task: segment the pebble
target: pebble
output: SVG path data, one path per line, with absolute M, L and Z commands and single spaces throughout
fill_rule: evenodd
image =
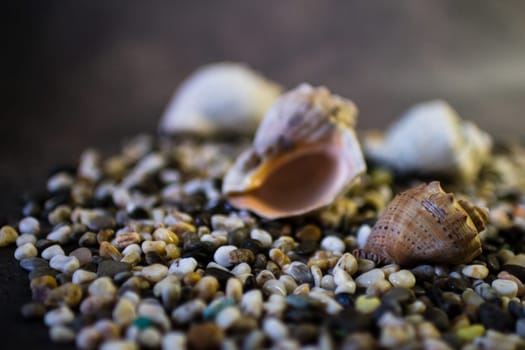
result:
M 525 337 L 525 318 L 520 318 L 522 319 L 518 319 L 516 323 L 516 330 L 515 330 L 518 335 L 522 337 Z
M 24 258 L 20 260 L 20 265 L 24 270 L 28 271 L 32 271 L 36 269 L 46 268 L 50 267 L 48 261 L 42 258 L 34 257 L 27 257 L 29 258 Z
M 341 256 L 337 262 L 335 267 L 338 268 L 342 269 L 348 273 L 351 276 L 357 272 L 358 268 L 358 262 L 356 258 L 351 254 L 350 253 L 346 253 Z
M 108 340 L 101 344 L 99 348 L 101 350 L 137 350 L 138 348 L 136 343 L 128 340 L 129 341 L 123 340 Z
M 42 258 L 49 260 L 53 258 L 55 256 L 60 255 L 64 256 L 65 255 L 64 251 L 60 245 L 55 244 L 43 250 L 41 254 Z
M 216 324 L 221 328 L 225 330 L 231 328 L 234 323 L 241 318 L 241 313 L 238 307 L 234 306 L 230 306 L 221 310 L 217 315 L 215 319 Z
M 96 328 L 92 326 L 88 326 L 81 329 L 79 333 L 76 336 L 76 345 L 79 349 L 83 349 L 87 350 L 96 348 L 102 339 L 102 335 Z
M 15 259 L 20 260 L 27 258 L 34 257 L 38 255 L 38 252 L 36 248 L 33 243 L 25 243 L 17 248 L 14 253 L 14 255 Z
M 44 323 L 49 327 L 60 325 L 64 325 L 72 322 L 74 318 L 74 314 L 70 308 L 66 306 L 61 306 L 61 307 L 51 310 L 46 313 L 44 317 Z
M 121 272 L 130 271 L 132 266 L 128 263 L 124 262 L 119 262 L 111 260 L 104 260 L 98 264 L 97 276 L 101 277 L 105 276 L 112 277 Z
M 62 226 L 55 229 L 46 236 L 47 239 L 53 241 L 59 242 L 61 244 L 66 244 L 69 240 L 71 236 L 72 231 L 70 226 L 66 225 Z
M 91 262 L 92 258 L 92 254 L 90 250 L 88 248 L 80 247 L 71 251 L 69 255 L 72 256 L 76 257 L 78 259 L 81 266 Z
M 289 333 L 288 329 L 282 321 L 277 318 L 272 317 L 268 317 L 263 320 L 262 327 L 263 330 L 266 335 L 275 342 L 279 342 L 287 337 Z
M 46 312 L 46 308 L 44 304 L 37 302 L 31 302 L 24 304 L 21 308 L 21 312 L 22 316 L 26 319 L 32 320 L 33 319 L 40 319 L 44 316 Z
M 75 333 L 73 329 L 60 325 L 55 325 L 57 326 L 52 326 L 49 331 L 49 335 L 51 340 L 58 343 L 66 343 L 73 342 L 75 339 Z
M 138 341 L 140 345 L 146 348 L 154 349 L 159 347 L 162 341 L 162 335 L 160 331 L 153 327 L 149 327 L 140 331 L 138 337 Z
M 263 296 L 260 290 L 251 290 L 244 293 L 241 300 L 240 306 L 243 314 L 246 315 L 251 316 L 257 319 L 261 317 L 263 309 Z
M 270 248 L 272 245 L 273 240 L 271 235 L 266 231 L 261 229 L 252 229 L 250 233 L 250 238 L 259 241 L 262 245 L 263 248 Z
M 506 296 L 510 298 L 517 296 L 518 292 L 518 286 L 515 282 L 511 280 L 501 279 L 496 279 L 492 282 L 491 286 L 502 296 Z
M 11 226 L 3 226 L 0 230 L 0 247 L 5 247 L 12 244 L 16 242 L 18 237 L 19 236 L 17 231 Z
M 36 244 L 37 240 L 36 236 L 32 234 L 23 234 L 19 236 L 18 237 L 16 240 L 16 245 L 19 246 L 20 246 L 26 243 L 31 243 L 34 245 Z
M 73 274 L 72 278 L 72 282 L 76 284 L 81 284 L 90 282 L 96 279 L 97 278 L 97 274 L 93 272 L 81 269 L 77 269 Z
M 141 274 L 149 281 L 154 283 L 159 281 L 166 277 L 168 273 L 168 267 L 164 265 L 158 264 L 154 264 L 145 267 L 142 269 Z
M 388 279 L 392 284 L 394 287 L 409 288 L 413 288 L 415 285 L 416 281 L 415 277 L 410 270 L 401 270 L 396 272 L 391 273 Z
M 180 277 L 185 275 L 195 270 L 198 264 L 197 260 L 191 257 L 187 257 L 189 258 L 181 258 L 177 259 L 170 265 L 168 273 L 173 274 Z
M 321 242 L 321 248 L 334 253 L 338 254 L 342 254 L 345 250 L 345 244 L 342 239 L 336 236 L 326 236 Z
M 216 324 L 212 322 L 207 322 L 203 323 L 192 325 L 187 334 L 187 342 L 189 347 L 196 350 L 202 350 L 219 348 L 225 338 L 224 331 Z
M 355 302 L 355 306 L 356 310 L 362 313 L 367 314 L 371 313 L 377 309 L 381 304 L 381 302 L 379 298 L 375 297 L 368 297 L 364 295 L 359 295 Z
M 233 263 L 231 258 L 230 257 L 230 253 L 238 249 L 236 246 L 230 245 L 226 245 L 219 247 L 215 252 L 213 257 L 214 257 L 215 262 L 216 262 L 220 265 L 226 267 L 230 267 Z
M 55 269 L 67 274 L 71 274 L 75 271 L 80 267 L 80 263 L 78 259 L 73 256 L 56 255 L 51 258 L 49 263 L 51 268 Z
M 225 291 L 225 295 L 230 298 L 238 302 L 241 301 L 243 293 L 243 286 L 241 282 L 238 278 L 229 278 L 226 285 Z
M 113 282 L 111 278 L 107 277 L 99 277 L 90 284 L 88 288 L 88 291 L 91 296 L 105 297 L 110 298 L 116 297 L 117 289 Z
M 492 329 L 504 332 L 509 331 L 513 331 L 515 327 L 513 317 L 509 313 L 498 306 L 491 303 L 485 303 L 479 305 L 479 317 L 481 322 L 485 327 L 487 329 Z
M 365 245 L 372 230 L 370 226 L 365 224 L 360 226 L 357 232 L 357 243 L 359 248 L 363 248 Z
M 165 334 L 162 340 L 162 350 L 179 350 L 177 349 L 183 350 L 187 348 L 187 339 L 186 335 L 182 332 L 177 331 L 173 331 Z
M 478 279 L 484 279 L 488 276 L 489 272 L 489 269 L 483 265 L 475 264 L 471 265 L 469 265 L 465 266 L 462 270 L 463 275 L 467 277 Z
M 40 222 L 35 218 L 30 216 L 24 218 L 20 221 L 18 226 L 19 228 L 20 233 L 25 234 L 31 234 L 35 235 L 39 233 L 40 233 Z
M 199 315 L 201 315 L 206 308 L 206 304 L 202 300 L 198 299 L 194 299 L 178 306 L 178 307 L 173 310 L 171 317 L 174 321 L 181 324 L 185 324 L 190 322 Z
M 287 291 L 285 286 L 283 282 L 279 280 L 274 279 L 270 279 L 263 283 L 262 289 L 264 293 L 269 295 L 276 294 L 280 295 L 285 296 L 287 295 Z
M 363 273 L 356 278 L 355 281 L 359 287 L 367 287 L 371 284 L 376 281 L 385 279 L 385 277 L 384 273 L 381 269 L 375 268 Z
M 112 314 L 113 321 L 120 326 L 125 327 L 129 325 L 136 319 L 136 315 L 135 306 L 132 302 L 125 298 L 121 298 L 117 303 L 114 308 Z
M 305 264 L 301 262 L 294 261 L 283 269 L 284 272 L 289 275 L 296 280 L 298 284 L 309 283 L 313 283 L 313 276 L 311 272 L 309 267 Z
M 480 324 L 475 324 L 473 325 L 467 326 L 459 329 L 456 331 L 456 335 L 464 342 L 470 342 L 474 340 L 474 338 L 481 336 L 485 333 L 485 328 Z

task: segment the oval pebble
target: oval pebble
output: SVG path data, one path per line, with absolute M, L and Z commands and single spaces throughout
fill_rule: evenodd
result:
M 502 296 L 506 296 L 507 297 L 512 298 L 516 296 L 518 292 L 518 286 L 515 282 L 511 280 L 501 279 L 496 279 L 492 282 L 491 286 L 496 290 L 496 292 Z
M 384 273 L 381 269 L 375 268 L 374 268 L 358 276 L 355 280 L 357 286 L 362 287 L 367 287 L 374 282 L 378 280 L 382 280 L 386 278 L 385 277 Z
M 154 264 L 147 266 L 142 269 L 141 273 L 145 278 L 151 282 L 157 282 L 161 280 L 165 277 L 166 277 L 168 273 L 168 269 L 169 268 L 164 265 L 160 264 Z
M 225 267 L 229 267 L 232 265 L 232 261 L 230 258 L 230 253 L 238 249 L 236 246 L 230 245 L 220 246 L 215 252 L 214 255 L 214 260 L 220 265 Z
M 54 256 L 59 255 L 65 255 L 64 251 L 60 245 L 54 244 L 56 245 L 52 245 L 42 251 L 41 255 L 43 259 L 49 260 L 53 258 Z
M 462 271 L 463 275 L 467 277 L 478 279 L 484 279 L 488 276 L 489 272 L 489 270 L 486 266 L 478 264 L 471 264 L 473 265 L 468 265 L 463 268 Z
M 413 288 L 415 285 L 416 281 L 415 277 L 410 270 L 401 270 L 390 274 L 389 278 L 388 279 L 392 284 L 394 287 L 409 288 Z
M 0 247 L 5 247 L 14 243 L 15 243 L 18 237 L 18 233 L 13 227 L 9 226 L 3 226 L 0 230 Z
M 38 255 L 38 252 L 34 244 L 30 243 L 25 243 L 17 248 L 14 253 L 14 255 L 15 259 L 20 260 L 26 258 L 34 257 Z
M 64 273 L 71 274 L 79 268 L 80 266 L 79 260 L 76 257 L 60 255 L 56 255 L 51 258 L 49 263 L 51 268 L 58 270 Z
M 321 248 L 328 251 L 335 253 L 340 254 L 344 252 L 346 247 L 344 242 L 341 238 L 331 235 L 333 236 L 326 236 L 321 242 Z
M 36 218 L 32 217 L 24 217 L 19 223 L 19 229 L 20 233 L 25 234 L 32 234 L 34 235 L 39 233 L 40 231 L 40 224 L 38 220 Z

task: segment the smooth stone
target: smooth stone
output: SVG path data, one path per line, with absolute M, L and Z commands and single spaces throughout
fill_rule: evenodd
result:
M 506 296 L 507 297 L 512 298 L 516 296 L 518 292 L 518 287 L 517 283 L 511 280 L 501 279 L 495 279 L 492 283 L 492 289 L 493 287 L 496 291 L 498 293 L 502 296 Z
M 412 302 L 415 298 L 414 292 L 412 290 L 404 288 L 395 287 L 387 291 L 382 295 L 381 300 L 384 303 L 392 303 L 407 304 Z
M 133 265 L 123 262 L 119 262 L 111 260 L 103 260 L 98 264 L 97 275 L 99 277 L 105 276 L 112 277 L 121 272 L 130 271 Z
M 395 287 L 407 288 L 411 288 L 415 286 L 416 281 L 415 277 L 410 270 L 401 270 L 400 271 L 394 272 L 389 275 L 388 279 L 392 284 Z
M 361 296 L 358 296 L 355 302 L 355 309 L 360 312 L 365 314 L 369 314 L 375 311 L 381 304 L 381 302 L 379 298 L 375 297 L 368 297 L 364 295 L 359 295 Z
M 205 276 L 212 276 L 216 278 L 219 282 L 221 288 L 224 288 L 229 278 L 234 277 L 234 275 L 228 271 L 219 268 L 213 267 L 207 267 L 205 271 Z
M 335 295 L 335 300 L 344 307 L 347 308 L 353 307 L 355 303 L 354 301 L 354 297 L 349 293 L 339 293 Z
M 21 308 L 21 312 L 22 316 L 26 319 L 42 319 L 46 312 L 46 308 L 44 304 L 36 302 L 25 303 Z
M 31 280 L 40 277 L 48 275 L 54 277 L 60 272 L 56 270 L 49 267 L 42 267 L 40 268 L 36 268 L 31 271 L 28 275 L 28 278 Z
M 367 287 L 373 282 L 378 280 L 385 279 L 385 277 L 384 273 L 381 269 L 375 268 L 374 268 L 358 276 L 355 280 L 356 284 L 360 287 Z
M 450 322 L 447 314 L 442 310 L 438 308 L 434 307 L 431 307 L 426 309 L 424 314 L 425 318 L 433 323 L 440 331 L 444 331 L 448 329 L 450 326 Z
M 506 271 L 511 274 L 518 278 L 522 283 L 525 283 L 525 267 L 519 265 L 505 264 L 502 268 L 502 270 Z
M 418 281 L 426 281 L 431 282 L 434 278 L 434 267 L 430 265 L 420 265 L 415 267 L 411 270 L 414 275 Z
M 301 262 L 294 261 L 286 267 L 285 266 L 284 272 L 289 275 L 296 280 L 298 284 L 308 283 L 309 284 L 313 283 L 313 277 L 310 268 L 305 264 Z
M 482 303 L 479 308 L 479 315 L 481 323 L 488 329 L 492 329 L 503 332 L 509 332 L 514 330 L 515 326 L 513 317 L 509 313 L 498 306 L 494 304 L 490 303 Z
M 485 333 L 485 329 L 482 325 L 478 324 L 474 324 L 466 327 L 461 328 L 456 331 L 456 335 L 463 341 L 466 343 L 470 343 L 472 341 L 477 337 L 481 336 Z
M 473 265 L 468 265 L 463 268 L 462 271 L 463 275 L 464 275 L 471 278 L 478 279 L 484 279 L 488 276 L 489 272 L 488 268 L 482 265 L 476 264 L 471 264 Z
M 69 255 L 72 256 L 76 257 L 79 261 L 81 266 L 90 262 L 92 258 L 92 254 L 90 249 L 83 247 L 82 247 L 72 250 Z
M 470 286 L 468 282 L 462 278 L 452 278 L 454 277 L 447 279 L 447 286 L 448 290 L 449 290 L 456 293 L 461 293 Z
M 36 257 L 31 257 L 27 258 L 21 259 L 19 263 L 22 268 L 27 271 L 32 271 L 36 269 L 49 268 L 49 264 L 47 260 L 42 258 Z
M 187 341 L 190 348 L 197 350 L 214 349 L 219 348 L 225 337 L 224 331 L 216 324 L 212 322 L 207 322 L 203 323 L 192 325 L 187 334 Z

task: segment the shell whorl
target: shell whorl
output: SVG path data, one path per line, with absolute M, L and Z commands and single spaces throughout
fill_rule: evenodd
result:
M 423 184 L 408 190 L 396 196 L 388 206 L 373 228 L 367 242 L 361 251 L 357 252 L 358 256 L 368 258 L 380 263 L 396 263 L 402 265 L 413 265 L 419 263 L 434 263 L 457 264 L 468 262 L 481 253 L 481 243 L 478 233 L 484 229 L 487 218 L 486 211 L 463 200 L 457 200 L 453 194 L 444 192 L 439 183 L 435 181 L 427 185 Z

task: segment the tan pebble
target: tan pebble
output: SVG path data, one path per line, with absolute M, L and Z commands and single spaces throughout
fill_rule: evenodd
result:
M 30 287 L 31 289 L 36 288 L 47 288 L 52 289 L 57 287 L 57 281 L 55 277 L 49 275 L 45 275 L 33 279 L 31 280 Z
M 292 262 L 291 261 L 290 258 L 279 249 L 278 248 L 274 248 L 269 251 L 269 257 L 278 265 L 282 268 L 283 266 L 288 264 Z
M 99 314 L 105 311 L 110 309 L 113 305 L 114 301 L 114 297 L 98 296 L 89 296 L 83 300 L 80 305 L 80 310 L 83 314 L 90 315 L 94 315 Z
M 351 276 L 357 272 L 358 268 L 358 262 L 357 260 L 352 254 L 348 253 L 344 253 L 338 260 L 335 266 L 337 268 L 341 268 Z
M 440 331 L 435 327 L 433 323 L 426 321 L 425 321 L 416 325 L 416 329 L 418 336 L 422 339 L 428 339 L 430 338 L 434 339 L 438 339 L 442 336 L 441 335 Z
M 169 226 L 169 229 L 173 231 L 177 236 L 181 237 L 184 233 L 189 232 L 196 232 L 196 227 L 190 224 L 185 222 L 179 221 Z
M 167 244 L 173 244 L 177 245 L 179 242 L 179 237 L 172 231 L 166 228 L 158 228 L 153 232 L 153 236 L 154 240 L 159 241 L 163 241 Z
M 107 277 L 100 277 L 95 280 L 89 285 L 88 290 L 89 294 L 93 296 L 110 297 L 108 298 L 115 297 L 117 293 L 117 289 L 111 278 Z
M 117 234 L 116 238 L 113 241 L 116 247 L 120 248 L 118 249 L 123 249 L 130 245 L 140 243 L 141 239 L 140 235 L 136 232 L 124 232 L 126 233 Z
M 367 272 L 375 268 L 376 265 L 374 261 L 367 259 L 358 258 L 358 272 L 362 273 Z
M 164 255 L 165 254 L 166 244 L 164 241 L 144 241 L 141 246 L 142 250 L 144 254 L 151 253 L 156 253 L 160 255 Z
M 113 319 L 115 323 L 123 327 L 125 327 L 132 323 L 135 318 L 136 318 L 136 314 L 135 305 L 127 299 L 121 298 L 114 307 L 112 315 Z
M 392 284 L 388 281 L 383 279 L 380 279 L 369 284 L 366 290 L 366 295 L 370 297 L 375 296 L 380 296 L 392 288 Z
M 74 307 L 79 304 L 82 298 L 82 291 L 81 287 L 75 284 L 71 283 L 66 283 L 52 290 L 48 295 L 44 303 L 48 306 L 55 306 L 59 305 L 64 304 L 70 307 Z
M 120 334 L 120 329 L 118 325 L 111 321 L 106 319 L 103 319 L 98 321 L 94 324 L 95 328 L 99 331 L 104 340 L 108 340 L 115 339 L 119 338 Z
M 138 264 L 141 260 L 142 259 L 140 253 L 138 253 L 133 251 L 125 255 L 120 261 L 123 262 L 129 263 L 130 265 L 134 265 Z
M 223 341 L 225 337 L 224 331 L 217 325 L 213 322 L 204 322 L 206 323 L 197 324 L 193 325 L 188 332 L 187 337 L 188 344 L 190 348 L 197 350 L 203 350 L 219 348 Z
M 197 282 L 194 288 L 197 292 L 199 298 L 208 301 L 212 299 L 215 295 L 219 288 L 219 284 L 218 280 L 214 277 L 210 276 L 204 276 Z
M 72 278 L 72 282 L 76 284 L 81 284 L 93 281 L 97 278 L 97 274 L 96 273 L 81 269 L 74 271 Z
M 182 279 L 183 283 L 188 286 L 194 286 L 201 280 L 202 276 L 197 272 L 193 271 L 185 274 Z
M 469 318 L 466 315 L 462 314 L 451 320 L 451 328 L 454 330 L 465 328 L 471 325 Z
M 167 244 L 165 249 L 166 251 L 166 257 L 168 260 L 172 260 L 180 258 L 181 254 L 181 250 L 177 245 L 173 244 Z
M 298 295 L 305 295 L 305 296 L 309 295 L 310 291 L 310 285 L 307 283 L 306 283 L 299 285 L 293 292 L 293 294 Z
M 100 256 L 105 258 L 109 258 L 115 261 L 119 261 L 122 259 L 122 255 L 117 248 L 110 243 L 106 241 L 103 241 L 100 245 L 99 250 L 99 254 Z
M 71 328 L 61 325 L 57 325 L 59 326 L 54 326 L 50 328 L 49 333 L 50 338 L 53 342 L 60 343 L 67 343 L 71 342 L 75 340 L 75 332 Z
M 252 264 L 255 260 L 255 256 L 253 252 L 249 249 L 245 249 L 241 248 L 242 249 L 236 249 L 230 252 L 229 255 L 229 260 L 230 260 L 232 264 L 236 265 L 242 263 Z
M 400 270 L 400 266 L 396 264 L 390 264 L 386 265 L 381 268 L 383 271 L 385 275 L 385 278 L 389 279 L 388 278 L 391 274 L 399 271 Z
M 161 280 L 168 275 L 168 267 L 164 265 L 160 264 L 153 264 L 148 266 L 147 266 L 142 269 L 141 273 L 148 281 L 153 282 L 157 282 Z
M 103 242 L 107 241 L 111 241 L 115 233 L 114 230 L 110 229 L 102 229 L 104 230 L 100 230 L 97 234 L 97 241 L 100 245 Z
M 241 282 L 238 278 L 233 277 L 228 279 L 226 286 L 226 296 L 232 298 L 238 302 L 241 300 L 243 293 L 243 286 Z
M 81 331 L 77 334 L 76 339 L 76 346 L 80 349 L 84 350 L 88 350 L 95 349 L 102 339 L 102 336 L 98 330 L 93 326 L 89 326 L 81 329 Z
M 468 265 L 463 268 L 462 271 L 463 275 L 464 275 L 471 278 L 480 279 L 484 279 L 488 276 L 489 272 L 488 268 L 486 266 L 478 264 L 471 264 L 473 265 Z
M 305 226 L 301 228 L 296 232 L 296 236 L 297 240 L 302 242 L 305 241 L 311 240 L 315 241 L 319 241 L 321 237 L 321 231 L 319 227 L 315 225 L 310 224 Z
M 401 270 L 393 273 L 389 276 L 388 280 L 391 282 L 394 287 L 409 288 L 413 288 L 415 285 L 416 281 L 415 277 L 410 270 Z
M 355 280 L 355 281 L 359 287 L 367 287 L 374 282 L 379 280 L 383 280 L 385 278 L 384 273 L 381 269 L 376 268 L 366 272 L 358 276 Z
M 14 243 L 15 243 L 18 237 L 18 232 L 11 226 L 6 226 L 8 225 L 4 226 L 0 229 L 0 247 L 5 247 Z

